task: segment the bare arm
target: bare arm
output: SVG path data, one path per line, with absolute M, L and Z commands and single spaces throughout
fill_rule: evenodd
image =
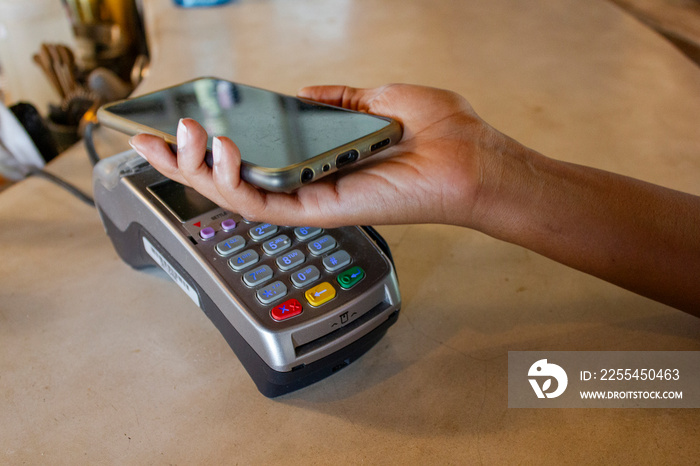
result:
M 508 156 L 498 168 L 498 176 L 488 178 L 497 182 L 482 190 L 474 228 L 490 235 L 522 246 L 562 263 L 648 297 L 700 316 L 700 198 L 601 170 L 552 160 L 523 147 L 515 147 L 520 156 Z
M 304 97 L 357 110 L 393 117 L 403 123 L 404 137 L 398 145 L 356 166 L 353 171 L 338 177 L 328 177 L 289 194 L 266 193 L 240 180 L 240 152 L 228 138 L 215 138 L 213 169 L 204 164 L 206 132 L 192 119 L 181 122 L 176 155 L 160 139 L 142 134 L 131 139 L 132 145 L 164 175 L 191 186 L 215 202 L 252 220 L 266 220 L 274 223 L 331 226 L 358 224 L 444 223 L 470 227 L 497 238 L 517 244 L 572 267 L 696 315 L 700 315 L 700 198 L 599 170 L 556 161 L 531 150 L 495 130 L 477 116 L 466 100 L 448 91 L 408 85 L 393 85 L 366 91 L 340 86 L 306 88 L 299 93 Z

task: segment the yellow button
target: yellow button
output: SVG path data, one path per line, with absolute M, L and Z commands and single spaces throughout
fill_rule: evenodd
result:
M 317 307 L 333 299 L 336 295 L 336 291 L 332 284 L 328 282 L 324 282 L 306 291 L 305 296 L 307 300 L 312 306 Z

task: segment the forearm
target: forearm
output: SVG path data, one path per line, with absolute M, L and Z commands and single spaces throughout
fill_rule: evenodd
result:
M 562 263 L 648 297 L 700 316 L 700 198 L 622 176 L 590 168 L 552 160 L 511 142 L 508 153 L 492 165 L 488 179 L 497 181 L 480 190 L 477 228 L 490 235 L 522 246 Z

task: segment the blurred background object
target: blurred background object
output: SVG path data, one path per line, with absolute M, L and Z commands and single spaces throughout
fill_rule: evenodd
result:
M 5 105 L 9 105 L 22 101 L 30 102 L 45 115 L 49 104 L 57 101 L 60 97 L 54 85 L 48 82 L 41 68 L 33 62 L 33 55 L 39 51 L 43 42 L 63 43 L 70 47 L 75 46 L 71 25 L 60 2 L 56 0 L 0 0 L 0 64 L 2 75 L 2 91 Z
M 48 161 L 77 141 L 99 105 L 127 97 L 145 76 L 149 63 L 149 51 L 142 19 L 142 0 L 0 0 L 0 103 L 7 107 L 19 122 L 25 133 L 15 137 L 24 140 L 27 135 L 44 160 Z M 14 133 L 4 131 L 5 152 L 10 153 L 9 147 L 15 146 L 14 141 L 7 141 Z
M 0 191 L 12 182 L 22 179 L 36 169 L 40 169 L 44 166 L 46 161 L 44 157 L 39 151 L 38 147 L 44 148 L 45 143 L 50 146 L 46 149 L 55 156 L 55 148 L 52 141 L 46 141 L 47 131 L 45 127 L 41 128 L 43 121 L 34 108 L 28 104 L 24 105 L 18 105 L 11 111 L 0 102 Z M 39 140 L 34 140 L 25 128 L 25 124 L 30 128 L 34 136 L 38 136 Z
M 76 52 L 76 61 L 79 69 L 86 74 L 100 66 L 110 70 L 123 80 L 129 82 L 133 66 L 139 56 L 148 56 L 148 50 L 141 12 L 141 2 L 136 0 L 63 0 L 75 36 Z

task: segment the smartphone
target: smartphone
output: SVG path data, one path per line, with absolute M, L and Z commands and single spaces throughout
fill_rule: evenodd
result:
M 392 119 L 327 105 L 221 79 L 205 77 L 140 96 L 104 105 L 98 110 L 98 119 L 102 124 L 129 134 L 150 133 L 161 137 L 170 144 L 176 144 L 176 130 L 180 119 L 187 117 L 198 121 L 209 134 L 207 163 L 211 165 L 211 144 L 214 136 L 227 136 L 237 144 L 242 156 L 241 178 L 268 191 L 289 192 L 377 153 L 398 142 L 403 134 L 399 123 Z

